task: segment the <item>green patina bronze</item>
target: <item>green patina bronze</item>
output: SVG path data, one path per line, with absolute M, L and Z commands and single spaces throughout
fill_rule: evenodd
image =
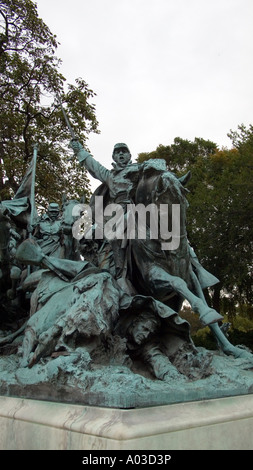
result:
M 220 281 L 201 266 L 187 238 L 186 213 L 188 204 L 186 187 L 190 173 L 179 179 L 168 170 L 163 160 L 150 160 L 142 164 L 132 163 L 129 149 L 125 143 L 115 144 L 113 151 L 113 168 L 109 170 L 96 161 L 75 138 L 70 144 L 80 163 L 101 183 L 91 199 L 90 206 L 94 211 L 95 196 L 103 196 L 103 205 L 120 204 L 123 209 L 123 219 L 127 217 L 128 204 L 156 205 L 169 207 L 169 216 L 173 204 L 180 204 L 180 242 L 177 249 L 164 251 L 161 238 L 131 239 L 83 238 L 78 241 L 73 238 L 71 229 L 75 220 L 71 210 L 79 201 L 64 201 L 62 207 L 51 203 L 46 214 L 32 224 L 29 218 L 31 203 L 27 197 L 1 202 L 0 217 L 2 335 L 0 339 L 0 363 L 5 369 L 0 393 L 10 394 L 15 390 L 30 397 L 58 399 L 107 406 L 143 406 L 214 397 L 218 393 L 223 395 L 238 393 L 238 387 L 244 387 L 244 393 L 249 393 L 253 386 L 253 354 L 245 348 L 232 345 L 220 327 L 222 316 L 207 305 L 203 290 Z M 190 325 L 180 317 L 180 310 L 185 299 L 199 316 L 204 326 L 209 325 L 217 341 L 216 353 L 195 346 L 190 335 Z M 7 327 L 13 315 L 18 326 L 11 333 Z M 150 222 L 147 218 L 146 233 L 150 234 Z M 122 397 L 122 386 L 126 391 L 126 396 Z

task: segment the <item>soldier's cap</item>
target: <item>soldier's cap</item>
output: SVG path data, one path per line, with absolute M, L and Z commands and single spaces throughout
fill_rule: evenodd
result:
M 50 203 L 48 207 L 48 211 L 52 212 L 57 211 L 58 213 L 59 209 L 59 204 L 57 203 Z
M 124 148 L 127 149 L 127 150 L 130 154 L 130 151 L 128 147 L 125 143 L 118 143 L 116 144 L 115 145 L 113 151 L 113 156 L 115 152 L 115 150 L 116 150 L 120 148 Z

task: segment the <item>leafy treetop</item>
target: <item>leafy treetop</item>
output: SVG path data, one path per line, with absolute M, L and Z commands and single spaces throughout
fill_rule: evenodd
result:
M 76 133 L 85 145 L 90 132 L 98 132 L 98 124 L 95 113 L 95 106 L 91 101 L 95 95 L 83 78 L 77 78 L 74 85 L 70 84 L 65 85 L 66 79 L 60 72 L 61 61 L 56 57 L 56 51 L 58 44 L 56 38 L 38 15 L 36 4 L 30 0 L 0 0 L 0 110 L 1 114 L 0 131 L 1 138 L 0 145 L 0 196 L 2 200 L 11 198 L 17 190 L 28 165 L 32 157 L 34 143 L 39 143 L 36 177 L 36 193 L 37 203 L 45 205 L 50 200 L 61 202 L 63 188 L 67 198 L 79 198 L 84 195 L 89 197 L 89 182 L 86 172 L 77 165 L 69 162 L 69 154 L 68 144 L 70 137 L 61 109 L 55 95 L 59 93 Z

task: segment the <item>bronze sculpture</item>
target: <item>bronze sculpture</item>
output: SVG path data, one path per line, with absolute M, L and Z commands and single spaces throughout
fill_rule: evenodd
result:
M 76 139 L 70 143 L 81 163 L 102 183 L 95 192 L 89 205 L 93 219 L 87 233 L 77 240 L 70 230 L 75 220 L 73 209 L 79 201 L 65 201 L 64 207 L 66 211 L 62 230 L 60 222 L 43 220 L 44 225 L 49 225 L 46 244 L 57 250 L 44 250 L 35 237 L 16 238 L 15 261 L 24 273 L 27 266 L 36 266 L 35 270 L 23 277 L 17 289 L 24 294 L 30 293 L 29 315 L 27 321 L 16 333 L 4 335 L 0 340 L 0 346 L 18 354 L 19 368 L 33 370 L 34 366 L 42 367 L 45 362 L 49 366 L 52 361 L 60 362 L 64 379 L 71 369 L 75 375 L 81 374 L 76 357 L 86 372 L 92 375 L 94 367 L 108 367 L 109 372 L 112 364 L 118 364 L 142 376 L 172 384 L 186 383 L 212 376 L 213 372 L 213 356 L 209 351 L 196 348 L 191 338 L 189 323 L 179 317 L 184 300 L 188 301 L 203 323 L 211 328 L 222 354 L 243 362 L 246 369 L 252 367 L 253 354 L 244 348 L 232 345 L 220 327 L 222 316 L 207 304 L 202 290 L 219 281 L 201 266 L 188 241 L 186 224 L 187 196 L 186 186 L 190 173 L 179 179 L 167 169 L 164 160 L 150 160 L 140 165 L 131 162 L 131 154 L 126 144 L 116 144 L 113 151 L 113 170 L 108 170 L 83 149 Z M 67 236 L 65 255 L 59 255 L 59 233 Z M 176 205 L 178 222 L 177 230 L 173 230 L 173 209 Z M 98 218 L 95 212 L 98 207 L 101 212 Z M 11 346 L 19 338 L 16 349 Z M 57 230 L 49 230 L 58 223 Z

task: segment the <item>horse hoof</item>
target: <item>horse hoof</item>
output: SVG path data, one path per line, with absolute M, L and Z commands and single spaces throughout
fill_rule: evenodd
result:
M 24 368 L 28 367 L 28 362 L 27 358 L 22 358 L 20 361 L 19 366 L 20 368 Z
M 233 347 L 229 354 L 231 354 L 236 358 L 245 359 L 253 361 L 253 354 L 242 348 L 238 347 L 234 346 L 236 347 Z
M 200 315 L 200 320 L 204 326 L 208 326 L 209 325 L 223 320 L 223 317 L 215 310 L 210 308 L 204 313 Z

